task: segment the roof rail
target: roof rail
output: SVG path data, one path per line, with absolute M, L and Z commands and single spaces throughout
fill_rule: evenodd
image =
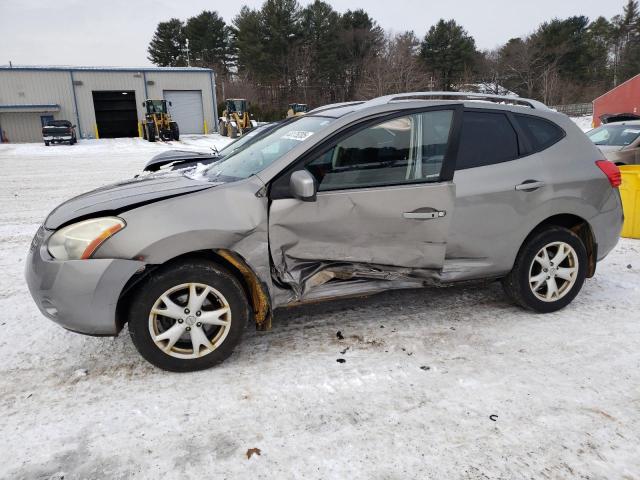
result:
M 547 106 L 541 102 L 535 100 L 513 96 L 498 95 L 466 92 L 442 92 L 431 91 L 427 92 L 418 92 L 395 94 L 375 98 L 366 102 L 365 106 L 373 106 L 386 104 L 394 101 L 427 99 L 428 100 L 461 100 L 484 101 L 499 103 L 506 103 L 516 105 L 525 106 L 533 109 L 550 110 Z
M 306 113 L 310 114 L 313 113 L 317 113 L 329 110 L 343 107 L 351 105 L 357 105 L 362 104 L 367 102 L 363 101 L 350 101 L 348 102 L 343 102 L 325 105 L 311 110 Z

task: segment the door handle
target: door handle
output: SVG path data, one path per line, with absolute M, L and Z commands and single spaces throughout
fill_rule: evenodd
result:
M 446 215 L 446 211 L 429 211 L 427 212 L 404 212 L 402 216 L 406 219 L 417 219 L 421 220 L 441 218 Z
M 527 180 L 522 183 L 518 185 L 515 186 L 515 190 L 528 192 L 533 191 L 545 186 L 546 184 L 545 182 L 532 180 Z

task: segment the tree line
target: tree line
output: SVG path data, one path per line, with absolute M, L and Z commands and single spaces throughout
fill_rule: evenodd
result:
M 250 99 L 254 112 L 266 119 L 280 118 L 288 102 L 308 103 L 313 106 L 401 92 L 422 90 L 477 91 L 488 93 L 515 93 L 553 105 L 588 102 L 606 91 L 640 72 L 640 11 L 637 0 L 628 0 L 621 13 L 610 19 L 575 16 L 564 19 L 555 18 L 541 24 L 529 35 L 510 39 L 503 45 L 493 50 L 479 50 L 473 37 L 454 20 L 441 19 L 427 30 L 422 39 L 412 31 L 394 33 L 385 31 L 363 8 L 339 13 L 323 0 L 317 0 L 303 8 L 294 0 L 265 0 L 261 8 L 252 9 L 244 5 L 229 24 L 216 12 L 206 10 L 184 21 L 176 18 L 159 23 L 148 48 L 148 59 L 157 66 L 197 66 L 213 68 L 217 73 L 218 98 L 244 97 Z

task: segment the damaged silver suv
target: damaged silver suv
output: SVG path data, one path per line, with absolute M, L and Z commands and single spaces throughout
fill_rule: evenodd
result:
M 53 210 L 32 241 L 25 274 L 32 295 L 43 314 L 69 330 L 92 335 L 117 335 L 126 322 L 132 339 L 142 356 L 157 367 L 178 372 L 209 368 L 231 355 L 249 319 L 261 329 L 270 329 L 273 309 L 288 304 L 385 290 L 480 279 L 501 279 L 507 294 L 516 304 L 540 312 L 554 312 L 570 303 L 607 253 L 617 244 L 623 218 L 619 194 L 620 172 L 568 118 L 537 102 L 518 98 L 446 93 L 410 93 L 320 108 L 281 126 L 211 165 L 147 175 L 75 197 Z

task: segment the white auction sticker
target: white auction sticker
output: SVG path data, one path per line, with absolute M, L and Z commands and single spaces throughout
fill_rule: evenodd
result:
M 312 133 L 314 132 L 304 131 L 289 131 L 288 133 L 281 138 L 286 139 L 288 139 L 300 141 L 304 141 L 304 140 L 314 134 Z

